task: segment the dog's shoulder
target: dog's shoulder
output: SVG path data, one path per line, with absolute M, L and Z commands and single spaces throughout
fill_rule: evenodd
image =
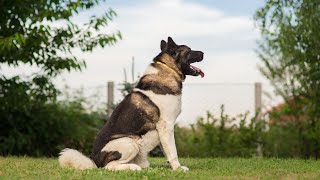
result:
M 177 117 L 181 112 L 181 93 L 180 95 L 166 94 L 158 94 L 150 90 L 143 90 L 136 88 L 132 91 L 136 92 L 140 92 L 144 94 L 149 97 L 152 102 L 156 105 L 159 110 L 160 114 L 160 119 L 158 120 L 164 120 L 175 121 Z

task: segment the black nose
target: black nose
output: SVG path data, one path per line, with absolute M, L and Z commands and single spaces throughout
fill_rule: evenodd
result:
M 204 53 L 201 51 L 196 51 L 197 55 L 199 58 L 200 59 L 202 60 L 204 56 Z
M 201 55 L 200 54 L 201 61 L 203 59 L 204 55 L 204 53 L 200 51 Z

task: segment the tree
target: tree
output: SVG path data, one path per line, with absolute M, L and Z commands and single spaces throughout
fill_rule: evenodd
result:
M 80 0 L 76 1 L 68 0 L 49 0 L 31 1 L 5 0 L 0 2 L 1 11 L 0 14 L 0 62 L 12 66 L 17 66 L 20 64 L 34 64 L 41 68 L 44 74 L 48 76 L 54 76 L 60 73 L 64 70 L 70 71 L 71 69 L 80 70 L 85 66 L 85 62 L 80 60 L 71 53 L 72 48 L 79 48 L 83 51 L 90 51 L 95 47 L 99 45 L 102 47 L 114 44 L 121 36 L 120 32 L 113 34 L 104 34 L 100 32 L 106 27 L 109 21 L 112 21 L 116 14 L 111 8 L 105 14 L 100 17 L 92 16 L 89 21 L 82 26 L 77 25 L 71 21 L 71 17 L 83 10 L 87 10 L 98 4 L 99 0 Z M 53 23 L 58 23 L 64 25 L 58 25 Z
M 50 111 L 53 102 L 54 103 L 59 92 L 52 83 L 52 79 L 65 71 L 77 70 L 81 71 L 85 66 L 85 61 L 75 56 L 72 52 L 73 49 L 79 49 L 84 52 L 92 51 L 97 46 L 105 47 L 107 45 L 112 45 L 122 38 L 119 31 L 112 33 L 103 33 L 108 23 L 116 17 L 116 13 L 111 9 L 107 10 L 102 16 L 91 16 L 88 22 L 83 24 L 77 24 L 73 22 L 71 18 L 82 11 L 91 9 L 101 2 L 97 0 L 26 0 L 22 1 L 18 0 L 1 0 L 0 5 L 1 9 L 0 14 L 0 65 L 5 65 L 13 67 L 17 67 L 23 64 L 27 64 L 38 67 L 39 71 L 27 77 L 22 78 L 18 76 L 12 77 L 6 77 L 0 70 L 0 154 L 7 154 L 11 152 L 15 152 L 24 153 L 20 151 L 14 151 L 18 148 L 23 149 L 23 145 L 33 147 L 34 143 L 41 134 L 36 134 L 39 128 L 37 124 L 46 124 L 46 127 L 63 126 L 54 123 L 61 122 L 53 117 L 48 117 L 44 119 L 38 117 L 47 117 L 42 114 L 46 110 Z M 45 113 L 54 115 L 53 111 Z M 51 122 L 46 122 L 46 119 L 51 119 Z M 52 134 L 52 138 L 59 135 Z M 11 146 L 12 150 L 5 149 Z M 28 137 L 34 137 L 27 140 Z
M 85 67 L 85 61 L 78 58 L 71 53 L 73 49 L 78 48 L 82 51 L 91 51 L 98 46 L 104 47 L 107 45 L 112 45 L 122 38 L 119 31 L 114 33 L 108 34 L 102 33 L 104 29 L 108 24 L 117 15 L 111 8 L 100 16 L 91 16 L 89 22 L 81 25 L 72 22 L 71 18 L 75 15 L 84 10 L 88 10 L 99 4 L 99 0 L 48 0 L 30 1 L 8 0 L 2 0 L 0 4 L 1 9 L 0 16 L 0 64 L 16 67 L 22 64 L 36 65 L 40 69 L 38 73 L 34 74 L 26 81 L 18 77 L 9 78 L 0 73 L 0 97 L 4 97 L 10 90 L 8 89 L 18 85 L 24 86 L 22 89 L 29 94 L 31 93 L 37 93 L 37 97 L 41 97 L 43 100 L 56 98 L 57 91 L 50 80 L 64 71 L 81 70 Z
M 297 120 L 296 124 L 300 131 L 301 140 L 305 142 L 304 147 L 301 147 L 305 157 L 313 156 L 319 157 L 320 153 L 320 99 L 320 29 L 320 1 L 308 0 L 267 0 L 265 5 L 256 11 L 255 20 L 262 36 L 262 40 L 259 43 L 258 53 L 262 62 L 260 69 L 263 75 L 268 78 L 275 88 L 277 94 L 282 96 L 287 103 L 290 104 L 290 112 Z

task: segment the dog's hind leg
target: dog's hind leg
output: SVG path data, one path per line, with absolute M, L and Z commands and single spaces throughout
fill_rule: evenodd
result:
M 142 168 L 147 168 L 151 165 L 150 164 L 147 159 L 147 157 L 150 151 L 154 149 L 160 142 L 158 132 L 155 130 L 153 130 L 148 132 L 144 135 L 138 141 L 139 148 L 140 150 L 138 154 L 132 161 L 132 163 L 139 165 Z
M 123 137 L 125 138 L 121 138 L 114 140 L 110 141 L 102 150 L 102 151 L 109 152 L 117 152 L 122 156 L 117 160 L 115 160 L 108 163 L 104 168 L 108 169 L 109 170 L 141 170 L 141 167 L 135 164 L 131 163 L 128 163 L 131 161 L 136 157 L 139 152 L 139 147 L 136 139 L 131 138 L 127 137 Z

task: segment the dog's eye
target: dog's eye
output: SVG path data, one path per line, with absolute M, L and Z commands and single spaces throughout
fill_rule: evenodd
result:
M 187 49 L 184 49 L 181 54 L 185 55 L 185 56 L 189 54 L 191 51 Z
M 176 59 L 179 59 L 181 52 L 180 51 L 176 51 L 175 56 Z

